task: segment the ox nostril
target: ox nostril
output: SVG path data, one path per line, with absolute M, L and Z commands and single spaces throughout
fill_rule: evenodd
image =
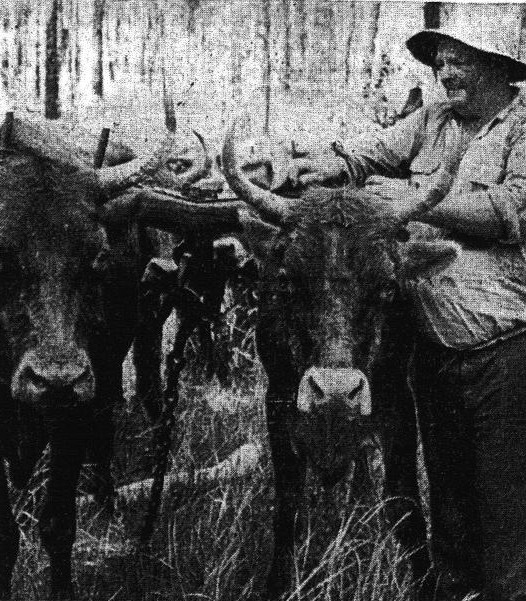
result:
M 324 398 L 325 394 L 323 390 L 319 384 L 318 384 L 313 376 L 314 375 L 310 375 L 308 379 L 308 382 L 313 391 L 321 398 Z
M 34 386 L 39 389 L 45 389 L 49 388 L 50 384 L 49 380 L 45 376 L 38 374 L 30 365 L 26 367 L 24 374 L 25 378 Z
M 95 397 L 95 377 L 88 355 L 82 349 L 74 354 L 70 352 L 68 358 L 64 353 L 49 357 L 49 352 L 39 354 L 35 351 L 28 351 L 21 359 L 13 374 L 11 381 L 11 392 L 14 398 L 41 408 L 46 411 L 54 407 L 77 406 L 91 402 Z
M 363 379 L 361 379 L 357 386 L 348 393 L 348 397 L 351 401 L 357 394 L 363 390 L 365 383 Z
M 29 364 L 24 371 L 24 377 L 26 381 L 41 392 L 68 392 L 83 392 L 83 387 L 91 381 L 91 371 L 87 366 L 80 370 L 73 370 L 69 373 L 63 373 L 59 375 L 55 374 L 45 374 L 39 373 Z
M 82 371 L 77 377 L 72 380 L 71 385 L 74 393 L 80 398 L 90 398 L 94 391 L 94 385 L 93 376 L 91 370 L 86 366 Z
M 78 384 L 82 384 L 87 380 L 89 379 L 90 375 L 90 370 L 86 366 L 81 373 L 77 376 L 76 377 L 72 377 L 70 385 L 73 387 L 77 386 Z

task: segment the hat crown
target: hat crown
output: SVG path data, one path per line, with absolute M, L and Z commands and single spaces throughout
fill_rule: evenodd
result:
M 493 31 L 482 28 L 476 28 L 468 30 L 460 24 L 453 25 L 431 30 L 442 36 L 446 36 L 461 42 L 471 47 L 484 52 L 505 56 L 517 60 L 519 53 L 519 46 L 517 36 L 511 35 L 503 35 L 502 31 L 499 36 Z
M 442 39 L 452 39 L 463 43 L 477 50 L 498 56 L 506 59 L 510 70 L 510 77 L 512 81 L 526 80 L 526 64 L 519 59 L 519 46 L 522 22 L 520 14 L 516 9 L 512 10 L 507 6 L 486 4 L 482 5 L 462 5 L 457 11 L 452 14 L 447 24 L 435 29 L 426 29 L 410 37 L 405 44 L 416 59 L 429 66 L 433 66 L 438 44 Z
M 468 3 L 451 6 L 448 12 L 447 20 L 443 27 L 438 30 L 455 38 L 477 49 L 507 56 L 513 59 L 519 59 L 519 46 L 522 21 L 522 10 L 519 6 L 512 4 Z

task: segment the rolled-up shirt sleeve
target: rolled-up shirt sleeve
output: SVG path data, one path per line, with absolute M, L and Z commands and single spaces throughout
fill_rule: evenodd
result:
M 511 141 L 512 146 L 507 161 L 503 182 L 489 187 L 486 194 L 502 224 L 503 232 L 502 242 L 513 244 L 519 243 L 524 246 L 526 242 L 526 131 L 523 131 L 516 139 Z
M 362 185 L 368 177 L 374 174 L 398 178 L 407 177 L 409 164 L 416 155 L 421 145 L 427 122 L 427 110 L 423 108 L 415 112 L 386 130 L 352 140 L 346 141 L 343 145 L 348 168 L 354 180 L 358 185 Z

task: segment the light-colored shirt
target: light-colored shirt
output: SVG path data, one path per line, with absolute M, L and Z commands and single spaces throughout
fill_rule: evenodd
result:
M 345 149 L 350 158 L 349 167 L 356 181 L 363 182 L 372 174 L 409 179 L 409 185 L 415 189 L 429 187 L 436 176 L 446 151 L 453 144 L 464 144 L 466 149 L 448 197 L 453 199 L 458 195 L 470 195 L 474 202 L 489 203 L 502 225 L 502 240 L 483 239 L 432 227 L 432 235 L 455 240 L 461 245 L 462 251 L 454 262 L 439 274 L 420 278 L 410 286 L 419 322 L 427 335 L 444 346 L 461 349 L 483 346 L 497 339 L 510 336 L 526 329 L 526 98 L 519 92 L 511 103 L 473 136 L 466 138 L 460 121 L 447 103 L 437 104 L 421 109 L 375 138 Z

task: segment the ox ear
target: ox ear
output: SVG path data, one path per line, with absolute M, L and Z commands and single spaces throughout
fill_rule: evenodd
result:
M 218 263 L 224 266 L 228 269 L 241 269 L 250 259 L 250 254 L 242 243 L 237 237 L 231 236 L 224 236 L 213 241 L 214 258 Z
M 440 240 L 438 241 L 420 241 L 408 242 L 401 245 L 403 257 L 403 266 L 404 274 L 407 279 L 413 279 L 419 277 L 428 277 L 441 271 L 450 265 L 457 257 L 461 250 L 459 245 L 450 241 Z
M 242 229 L 242 234 L 239 236 L 243 244 L 248 247 L 258 261 L 265 259 L 269 253 L 275 238 L 280 233 L 280 228 L 270 224 L 253 215 L 251 212 L 243 208 L 238 210 L 239 221 Z

